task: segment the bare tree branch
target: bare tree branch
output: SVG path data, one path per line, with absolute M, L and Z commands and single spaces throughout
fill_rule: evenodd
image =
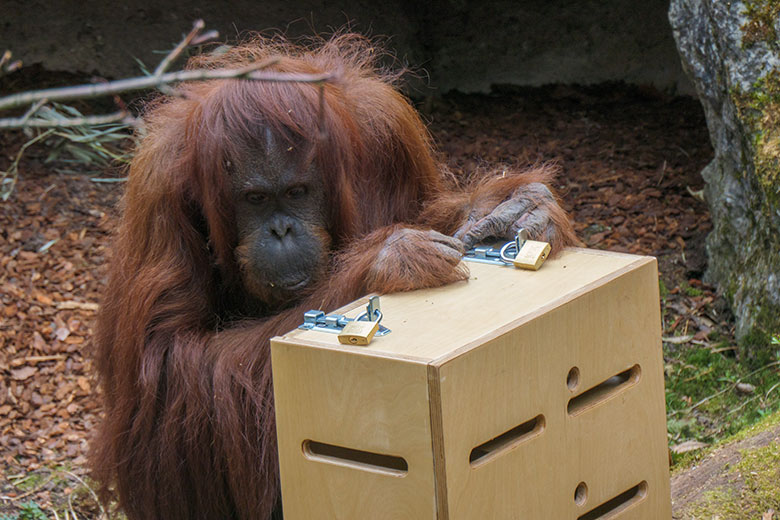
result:
M 90 84 L 30 91 L 11 95 L 0 98 L 0 110 L 6 110 L 23 106 L 45 99 L 52 101 L 64 101 L 76 99 L 88 99 L 125 92 L 150 89 L 174 83 L 215 79 L 241 79 L 274 82 L 324 83 L 334 80 L 335 76 L 329 73 L 319 74 L 287 73 L 263 72 L 259 70 L 270 65 L 266 62 L 262 62 L 253 67 L 239 69 L 198 69 L 167 73 L 157 76 L 140 77 L 113 81 L 100 84 Z
M 279 62 L 277 57 L 236 69 L 201 69 L 166 72 L 169 67 L 179 58 L 186 48 L 218 37 L 216 30 L 200 34 L 206 24 L 201 20 L 196 20 L 192 29 L 182 40 L 160 63 L 152 75 L 105 82 L 98 84 L 89 84 L 21 92 L 0 98 L 0 111 L 43 102 L 58 102 L 76 99 L 88 99 L 126 92 L 151 89 L 157 89 L 174 94 L 169 85 L 182 82 L 216 79 L 238 79 L 277 82 L 295 82 L 321 84 L 333 80 L 335 76 L 329 73 L 317 74 L 262 72 L 267 68 Z M 30 113 L 24 118 L 0 118 L 0 128 L 7 129 L 13 128 L 57 126 L 32 118 Z M 18 62 L 10 63 L 11 53 L 7 50 L 0 60 L 0 71 L 15 67 Z M 63 126 L 78 126 L 80 121 L 89 124 L 90 118 L 76 118 L 72 120 L 63 120 Z M 105 117 L 112 121 L 124 119 L 116 113 L 101 117 Z

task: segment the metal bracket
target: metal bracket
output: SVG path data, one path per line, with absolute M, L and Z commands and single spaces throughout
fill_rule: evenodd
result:
M 379 296 L 371 296 L 365 311 L 355 319 L 339 314 L 334 314 L 326 315 L 322 310 L 310 310 L 304 313 L 304 320 L 303 324 L 299 325 L 297 329 L 325 332 L 337 334 L 341 333 L 346 324 L 353 321 L 377 321 L 381 322 L 383 316 L 380 309 Z M 392 331 L 380 324 L 375 336 L 384 336 Z M 374 320 L 368 319 L 373 316 Z

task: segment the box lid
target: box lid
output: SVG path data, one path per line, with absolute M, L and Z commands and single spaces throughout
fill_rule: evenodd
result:
M 382 324 L 392 330 L 390 334 L 374 338 L 370 345 L 364 347 L 339 344 L 337 334 L 296 329 L 273 341 L 302 344 L 310 347 L 342 350 L 372 356 L 392 357 L 427 363 L 440 363 L 459 353 L 496 337 L 615 278 L 654 260 L 650 257 L 583 249 L 573 248 L 565 251 L 557 258 L 548 260 L 539 271 L 527 271 L 506 266 L 467 262 L 470 273 L 469 280 L 438 288 L 381 296 Z M 354 318 L 364 311 L 368 300 L 366 296 L 336 311 Z

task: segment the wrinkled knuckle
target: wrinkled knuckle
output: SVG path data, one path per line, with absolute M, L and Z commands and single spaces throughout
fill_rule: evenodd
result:
M 497 216 L 490 220 L 489 226 L 484 235 L 483 238 L 487 236 L 498 236 L 504 233 L 509 227 L 514 220 L 514 215 L 510 214 L 505 215 Z
M 502 220 L 501 216 L 494 212 L 486 216 L 481 227 L 483 232 L 490 232 L 500 226 L 503 219 Z
M 455 232 L 453 236 L 456 238 L 461 239 L 469 233 L 470 233 L 473 228 L 474 228 L 474 222 L 470 222 L 463 225 Z
M 402 228 L 395 231 L 387 238 L 386 243 L 388 246 L 399 245 L 403 242 L 414 238 L 414 230 L 407 228 Z
M 473 229 L 464 236 L 463 240 L 464 244 L 472 245 L 482 239 L 484 235 L 480 232 L 475 232 Z
M 554 199 L 553 195 L 551 191 L 547 185 L 542 183 L 535 183 L 535 189 L 538 195 L 543 198 L 550 199 Z
M 549 188 L 546 184 L 539 182 L 534 182 L 520 187 L 516 190 L 513 198 L 517 200 L 536 200 L 549 199 L 554 200 L 554 196 Z
M 411 230 L 407 228 L 401 228 L 393 233 L 392 237 L 393 236 L 399 239 L 409 237 L 411 234 Z

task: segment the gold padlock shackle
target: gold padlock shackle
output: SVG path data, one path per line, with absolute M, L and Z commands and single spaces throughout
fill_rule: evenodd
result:
M 520 227 L 514 240 L 508 242 L 500 249 L 499 253 L 501 260 L 508 264 L 513 265 L 514 258 L 507 255 L 508 250 L 513 246 L 515 246 L 515 255 L 518 254 L 523 244 L 528 238 L 528 233 L 526 229 Z
M 355 320 L 356 321 L 373 321 L 368 315 L 368 311 L 364 311 L 363 313 L 358 316 Z M 382 320 L 383 316 L 382 312 L 378 309 L 374 309 L 374 315 L 378 317 L 375 321 L 379 323 Z
M 383 316 L 380 309 L 380 300 L 379 296 L 375 295 L 370 297 L 365 311 L 356 318 L 355 321 L 375 321 L 371 318 L 378 317 L 376 320 L 377 323 L 381 322 Z M 362 318 L 366 318 L 365 320 Z

